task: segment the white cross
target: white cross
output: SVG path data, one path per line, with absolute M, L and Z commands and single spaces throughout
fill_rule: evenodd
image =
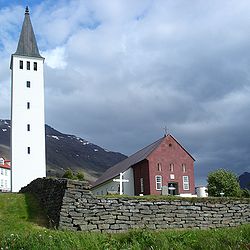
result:
M 129 180 L 127 180 L 123 179 L 123 174 L 125 173 L 120 173 L 120 178 L 118 179 L 113 179 L 114 182 L 119 182 L 120 188 L 120 195 L 124 194 L 123 193 L 122 187 L 123 185 L 122 184 L 126 182 L 129 182 Z

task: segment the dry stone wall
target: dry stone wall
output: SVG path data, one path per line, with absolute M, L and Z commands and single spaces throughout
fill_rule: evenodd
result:
M 243 224 L 250 223 L 250 208 L 249 199 L 236 200 L 224 199 L 219 199 L 215 201 L 210 201 L 206 199 L 200 199 L 192 200 L 176 198 L 175 200 L 158 200 L 150 201 L 145 199 L 123 198 L 98 198 L 92 195 L 88 188 L 87 183 L 84 182 L 70 181 L 63 179 L 57 179 L 52 182 L 59 183 L 64 189 L 63 195 L 59 192 L 61 196 L 61 204 L 60 209 L 56 208 L 58 214 L 55 226 L 61 229 L 84 231 L 113 232 L 119 232 L 134 228 L 164 229 L 171 228 L 206 228 L 229 227 Z M 40 192 L 35 194 L 44 198 L 38 198 L 42 203 L 51 204 L 52 199 L 59 200 L 56 193 L 52 194 L 55 189 L 52 189 L 50 196 L 44 195 Z M 34 193 L 37 180 L 21 191 Z M 49 179 L 38 179 L 38 183 L 42 182 L 47 183 Z M 47 193 L 50 187 L 44 187 Z M 50 200 L 46 201 L 45 197 Z M 58 185 L 54 184 L 51 187 Z

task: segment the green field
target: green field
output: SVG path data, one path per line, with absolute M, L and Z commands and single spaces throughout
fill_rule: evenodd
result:
M 104 249 L 142 249 L 146 250 L 153 249 L 214 249 L 250 249 L 250 224 L 234 228 L 207 230 L 167 230 L 158 232 L 146 230 L 132 230 L 126 233 L 116 234 L 109 234 L 78 232 L 60 231 L 48 229 L 47 220 L 43 213 L 32 196 L 20 194 L 0 194 L 0 249 L 55 249 Z

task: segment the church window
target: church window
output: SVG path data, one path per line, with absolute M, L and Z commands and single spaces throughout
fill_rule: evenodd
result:
M 174 164 L 172 162 L 170 165 L 170 172 L 173 172 L 174 170 Z
M 186 164 L 182 164 L 182 172 L 184 172 L 185 174 L 186 170 Z
M 27 109 L 30 109 L 30 102 L 27 102 Z
M 161 163 L 158 163 L 157 166 L 158 171 L 162 171 Z
M 144 191 L 144 182 L 143 178 L 140 178 L 140 192 L 143 193 Z
M 7 188 L 7 180 L 5 180 L 5 188 Z
M 189 190 L 189 177 L 187 176 L 183 176 L 183 190 Z
M 1 181 L 1 187 L 3 187 L 3 178 Z
M 6 168 L 5 170 L 5 176 L 9 175 L 8 174 L 8 172 Z
M 37 71 L 37 62 L 34 62 L 33 67 L 34 65 L 34 71 Z
M 27 81 L 26 84 L 27 88 L 30 88 L 30 81 Z
M 27 153 L 30 154 L 30 147 L 27 147 Z
M 1 175 L 3 175 L 3 169 L 1 167 Z
M 23 61 L 21 59 L 19 62 L 19 68 L 22 69 L 23 69 Z
M 30 124 L 27 124 L 27 131 L 30 131 Z
M 27 61 L 27 70 L 30 70 L 30 61 Z
M 155 175 L 156 185 L 156 190 L 161 190 L 162 188 L 162 176 L 158 175 L 156 177 Z

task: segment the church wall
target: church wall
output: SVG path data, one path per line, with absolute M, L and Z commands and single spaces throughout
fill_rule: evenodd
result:
M 165 137 L 164 141 L 160 145 L 160 146 L 151 153 L 148 157 L 149 166 L 150 188 L 150 194 L 158 195 L 161 194 L 161 190 L 156 190 L 156 176 L 162 176 L 162 186 L 168 186 L 169 183 L 178 183 L 178 194 L 182 194 L 186 195 L 190 194 L 195 194 L 194 173 L 194 160 L 190 156 L 173 138 L 169 137 Z M 183 190 L 183 176 L 188 176 L 189 180 L 189 190 Z M 186 172 L 183 172 L 182 164 L 185 164 L 186 168 Z M 170 164 L 173 164 L 173 171 L 170 170 Z M 161 164 L 159 169 L 158 164 Z
M 48 216 L 53 226 L 62 229 L 78 231 L 105 232 L 121 232 L 135 228 L 163 229 L 174 228 L 208 228 L 231 227 L 240 225 L 250 223 L 250 204 L 249 199 L 243 199 L 215 198 L 210 199 L 204 198 L 180 198 L 170 199 L 148 200 L 142 197 L 140 198 L 133 197 L 129 198 L 96 198 L 89 190 L 88 184 L 84 182 L 62 179 L 39 178 L 26 187 L 22 189 L 22 193 L 32 193 L 37 197 Z
M 118 182 L 114 182 L 113 179 L 119 179 L 119 175 L 110 180 L 92 189 L 93 194 L 98 195 L 105 195 L 109 193 L 119 193 L 120 189 L 119 188 L 119 184 Z M 124 172 L 123 179 L 129 180 L 128 184 L 127 182 L 123 183 L 123 193 L 126 195 L 134 195 L 134 182 L 133 169 L 129 168 L 128 170 Z
M 142 194 L 146 195 L 150 194 L 150 190 L 149 173 L 149 167 L 147 159 L 138 163 L 133 166 L 134 174 L 134 179 L 135 195 L 139 195 Z M 140 182 L 142 181 L 143 183 Z

